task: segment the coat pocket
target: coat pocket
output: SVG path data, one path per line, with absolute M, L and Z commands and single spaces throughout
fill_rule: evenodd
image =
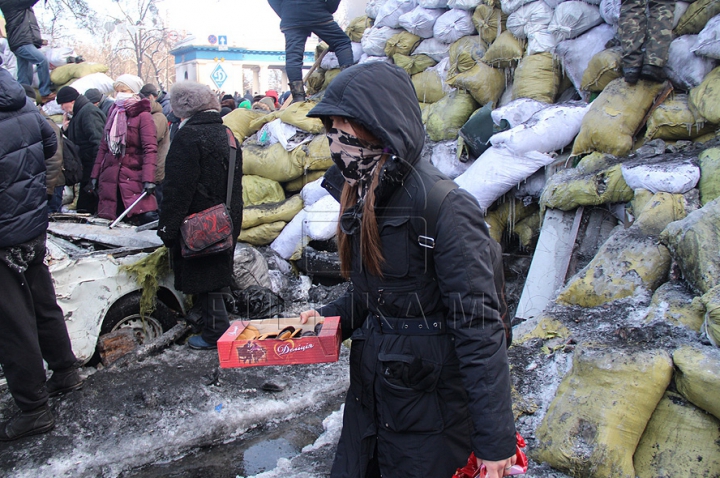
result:
M 408 227 L 408 217 L 392 217 L 383 221 L 380 227 L 380 234 L 383 256 L 385 260 L 382 266 L 382 272 L 385 277 L 395 278 L 404 277 L 408 274 L 409 268 Z
M 408 432 L 427 433 L 441 431 L 444 426 L 436 388 L 440 375 L 441 365 L 412 355 L 379 353 L 378 357 L 379 361 L 379 376 L 377 382 L 377 408 L 381 426 L 396 432 Z

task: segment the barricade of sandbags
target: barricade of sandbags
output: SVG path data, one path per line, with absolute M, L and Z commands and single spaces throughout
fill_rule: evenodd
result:
M 698 186 L 700 193 L 700 199 L 702 206 L 719 197 L 720 197 L 720 148 L 710 148 L 705 150 L 699 155 L 698 160 L 699 166 L 701 171 L 701 175 Z
M 673 160 L 665 162 L 652 164 L 644 164 L 622 165 L 623 178 L 631 189 L 645 189 L 654 193 L 665 192 L 676 194 L 684 194 L 696 186 L 700 177 L 700 169 L 693 162 L 686 160 Z
M 106 65 L 98 63 L 83 62 L 81 63 L 72 63 L 53 69 L 50 74 L 51 81 L 60 88 L 62 86 L 69 85 L 72 81 L 94 73 L 106 73 L 109 69 Z
M 594 206 L 602 204 L 609 204 L 629 201 L 633 195 L 633 191 L 625 182 L 623 178 L 620 163 L 603 169 L 587 172 L 581 168 L 569 169 L 558 172 L 549 179 L 540 199 L 541 208 L 552 208 L 567 211 L 575 209 L 580 206 Z
M 710 342 L 716 347 L 720 347 L 720 286 L 715 286 L 701 297 L 701 301 L 705 307 L 706 311 L 705 315 L 705 319 L 702 326 L 702 331 L 707 337 Z
M 701 303 L 687 288 L 681 281 L 669 281 L 659 287 L 655 292 L 652 297 L 645 320 L 646 323 L 650 324 L 656 321 L 662 321 L 670 324 L 674 326 L 683 326 L 695 331 L 700 331 L 704 318 L 704 308 Z
M 716 418 L 720 420 L 720 403 L 717 399 L 720 394 L 720 376 L 717 372 L 720 368 L 720 350 L 709 347 L 684 346 L 677 349 L 673 354 L 673 360 L 676 368 L 675 377 L 675 384 L 679 393 L 693 404 L 711 414 Z
M 717 67 L 709 73 L 697 87 L 691 89 L 689 95 L 689 104 L 690 108 L 708 121 L 715 124 L 720 124 L 720 67 Z
M 677 94 L 672 98 L 668 98 L 653 111 L 647 121 L 647 127 L 644 139 L 646 143 L 657 138 L 668 141 L 693 139 L 715 131 L 717 126 L 707 121 L 697 113 L 693 112 L 688 103 L 688 96 L 684 94 Z
M 668 60 L 664 68 L 665 73 L 672 82 L 674 86 L 684 90 L 689 90 L 699 85 L 706 76 L 715 67 L 715 61 L 696 54 L 692 51 L 697 45 L 698 35 L 683 35 L 673 40 L 670 45 L 668 52 Z

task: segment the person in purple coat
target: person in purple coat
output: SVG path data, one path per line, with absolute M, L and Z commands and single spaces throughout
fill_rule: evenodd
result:
M 132 75 L 120 75 L 114 85 L 116 101 L 109 113 L 102 140 L 91 176 L 93 185 L 98 195 L 98 217 L 114 220 L 119 216 L 139 198 L 143 192 L 148 194 L 126 214 L 132 224 L 140 225 L 156 220 L 158 205 L 154 194 L 156 186 L 157 148 L 156 128 L 151 112 L 150 101 L 137 95 L 144 83 L 139 77 Z

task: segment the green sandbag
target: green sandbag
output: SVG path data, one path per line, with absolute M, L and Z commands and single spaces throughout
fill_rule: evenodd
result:
M 686 346 L 679 347 L 673 354 L 673 359 L 676 369 L 674 378 L 677 390 L 688 400 L 698 407 L 720 419 L 720 376 L 720 350 L 705 346 L 694 345 Z
M 285 194 L 279 182 L 259 176 L 254 175 L 244 174 L 242 178 L 243 194 L 243 201 L 244 207 L 268 203 L 277 203 L 285 200 Z
M 609 48 L 595 54 L 591 59 L 582 77 L 581 84 L 581 89 L 585 91 L 596 92 L 600 92 L 613 80 L 622 76 L 622 52 L 621 48 Z
M 322 122 L 319 118 L 306 117 L 310 110 L 316 106 L 316 103 L 309 101 L 293 103 L 283 110 L 280 110 L 278 117 L 280 119 L 285 123 L 292 125 L 304 131 L 314 134 L 319 134 L 324 132 L 324 128 Z
M 539 235 L 542 222 L 542 217 L 537 206 L 536 211 L 531 215 L 518 222 L 512 231 L 517 235 L 522 248 L 528 250 L 533 244 L 533 242 Z
M 324 82 L 322 86 L 321 91 L 326 89 L 332 81 L 341 71 L 339 68 L 334 68 L 336 69 L 326 70 L 324 77 Z
M 387 40 L 384 50 L 387 57 L 392 57 L 396 54 L 410 55 L 415 50 L 422 40 L 422 38 L 407 31 L 402 32 L 394 35 Z
M 672 98 L 668 98 L 653 111 L 648 119 L 645 137 L 645 142 L 658 138 L 666 141 L 689 140 L 714 131 L 716 127 L 692 112 L 688 104 L 688 96 L 684 94 L 677 94 Z
M 633 196 L 633 191 L 626 183 L 623 177 L 620 163 L 603 170 L 587 173 L 578 168 L 559 171 L 549 179 L 543 191 L 539 202 L 542 209 L 551 208 L 569 211 L 581 206 L 592 206 L 629 201 Z
M 680 268 L 686 281 L 697 291 L 703 294 L 720 284 L 720 257 L 717 253 L 720 249 L 720 197 L 706 204 L 698 210 L 691 212 L 685 219 L 670 223 L 660 235 L 660 242 L 667 245 Z
M 275 111 L 270 113 L 266 113 L 259 111 L 262 114 L 250 121 L 248 133 L 251 135 L 258 131 L 266 124 L 278 118 L 282 111 Z
M 351 41 L 357 43 L 361 42 L 362 37 L 365 30 L 372 27 L 374 23 L 373 19 L 370 18 L 365 15 L 354 18 L 349 24 L 345 31 Z
M 282 202 L 278 203 L 271 203 L 254 206 L 245 207 L 243 210 L 242 229 L 248 229 L 262 224 L 266 224 L 279 221 L 289 222 L 303 207 L 303 203 L 302 198 L 298 195 L 294 195 Z
M 483 41 L 490 44 L 496 40 L 499 35 L 498 30 L 502 31 L 506 31 L 506 23 L 508 15 L 502 12 L 501 8 L 494 8 L 490 5 L 482 4 L 475 8 L 473 15 L 472 20 Z
M 326 135 L 322 134 L 318 134 L 310 143 L 303 144 L 301 147 L 306 153 L 304 165 L 306 170 L 315 171 L 324 171 L 330 168 L 333 164 L 329 147 L 329 143 Z
M 497 39 L 490 45 L 485 54 L 482 61 L 496 68 L 510 68 L 523 57 L 524 49 L 523 43 L 512 35 L 511 31 L 503 31 Z
M 412 76 L 412 80 L 419 102 L 424 103 L 434 103 L 442 99 L 445 95 L 443 88 L 442 79 L 437 71 L 432 70 L 430 71 L 423 71 Z
M 430 57 L 424 54 L 414 55 L 410 55 L 394 54 L 393 59 L 394 63 L 405 70 L 411 76 L 424 71 L 428 68 L 434 66 L 438 63 Z
M 99 63 L 81 62 L 83 63 L 71 63 L 56 68 L 50 72 L 50 80 L 56 85 L 63 85 L 69 82 L 73 79 L 77 79 L 95 73 L 106 73 L 109 69 L 106 65 Z
M 473 112 L 478 107 L 474 99 L 467 93 L 461 90 L 458 90 L 447 95 L 439 101 L 433 104 L 423 112 L 423 117 L 426 118 L 426 128 L 428 135 L 432 141 L 443 141 L 457 138 L 458 132 L 468 119 Z
M 720 0 L 699 0 L 692 3 L 681 17 L 673 32 L 676 36 L 680 36 L 690 34 L 698 34 L 705 26 L 711 18 L 720 13 Z
M 720 196 L 720 148 L 710 148 L 705 150 L 699 155 L 698 160 L 701 172 L 701 176 L 698 186 L 700 193 L 701 204 L 704 205 Z
M 448 85 L 466 90 L 479 105 L 484 105 L 489 103 L 496 104 L 501 97 L 506 85 L 505 74 L 503 70 L 492 67 L 483 63 L 479 63 L 469 70 L 459 74 L 448 80 Z
M 528 98 L 549 104 L 553 103 L 558 91 L 559 86 L 561 79 L 561 70 L 560 65 L 553 57 L 552 53 L 538 53 L 522 58 L 515 71 L 513 83 L 512 98 L 514 100 L 520 98 Z
M 701 329 L 715 347 L 720 347 L 720 286 L 716 286 L 701 297 L 701 301 L 706 310 L 704 322 Z
M 284 188 L 286 191 L 291 193 L 298 192 L 307 184 L 316 180 L 324 176 L 326 171 L 322 170 L 318 171 L 308 171 L 299 177 L 292 181 L 288 182 L 284 184 Z
M 645 323 L 651 323 L 657 321 L 661 321 L 675 326 L 686 327 L 697 332 L 700 331 L 704 318 L 704 308 L 698 299 L 696 301 L 693 295 L 681 281 L 669 281 L 658 288 L 653 295 L 648 309 L 648 313 L 645 319 Z
M 612 154 L 619 157 L 628 155 L 632 149 L 634 135 L 652 105 L 653 101 L 663 88 L 663 84 L 641 80 L 636 85 L 629 85 L 622 77 L 610 82 L 607 86 L 593 102 L 583 119 L 580 131 L 575 140 L 571 155 L 576 156 L 596 151 Z
M 448 76 L 454 76 L 455 74 L 467 71 L 474 67 L 477 63 L 481 61 L 487 49 L 486 43 L 477 35 L 472 35 L 463 37 L 453 43 L 449 49 L 449 64 L 450 64 Z
M 301 176 L 304 170 L 304 154 L 286 151 L 280 143 L 276 143 L 266 147 L 260 145 L 255 143 L 247 144 L 243 147 L 243 174 L 257 175 L 280 182 L 290 181 Z
M 241 230 L 238 240 L 255 246 L 263 246 L 272 243 L 280 234 L 287 223 L 283 221 L 278 221 L 253 227 L 246 230 Z
M 265 115 L 265 113 L 253 110 L 249 110 L 244 108 L 237 108 L 224 116 L 222 120 L 225 125 L 232 130 L 233 133 L 237 140 L 241 143 L 249 136 L 255 133 L 257 130 L 253 130 L 250 126 L 253 121 Z
M 663 350 L 647 350 L 635 352 L 601 346 L 593 347 L 588 344 L 581 344 L 575 349 L 571 371 L 563 378 L 555 397 L 536 432 L 537 446 L 529 454 L 536 462 L 544 462 L 573 476 L 587 478 L 634 478 L 633 454 L 647 424 L 672 377 L 672 362 L 668 353 Z
M 310 74 L 306 81 L 307 88 L 306 89 L 308 94 L 311 95 L 315 94 L 321 90 L 325 81 L 325 70 L 321 68 L 317 68 L 315 71 Z
M 688 103 L 690 108 L 711 123 L 716 124 L 720 124 L 720 67 L 716 67 L 704 78 L 700 85 L 690 90 Z M 718 4 L 720 4 L 720 0 L 718 0 Z
M 658 404 L 637 447 L 634 457 L 634 465 L 638 478 L 677 477 L 702 477 L 719 476 L 720 470 L 720 421 L 686 401 L 678 394 L 668 391 Z

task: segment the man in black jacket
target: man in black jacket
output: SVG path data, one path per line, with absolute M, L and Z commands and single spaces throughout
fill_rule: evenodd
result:
M 269 4 L 281 19 L 280 27 L 285 36 L 286 46 L 286 71 L 294 103 L 300 101 L 304 101 L 306 97 L 302 79 L 302 67 L 306 40 L 312 32 L 328 44 L 330 51 L 335 51 L 341 68 L 351 66 L 354 62 L 350 38 L 342 30 L 334 20 L 333 15 L 339 6 L 340 0 L 268 0 Z
M 38 24 L 32 7 L 36 4 L 39 0 L 0 0 L 0 8 L 5 18 L 9 46 L 17 58 L 18 74 L 18 81 L 22 84 L 32 84 L 33 76 L 32 64 L 37 65 L 39 88 L 43 103 L 50 101 L 55 98 L 50 89 L 50 82 L 49 65 L 47 59 L 39 50 L 43 43 Z
M 75 367 L 76 358 L 73 354 L 62 311 L 57 303 L 51 276 L 44 262 L 46 244 L 47 210 L 45 159 L 50 158 L 57 150 L 57 137 L 35 105 L 25 97 L 25 89 L 0 67 L 0 150 L 0 202 L 4 206 L 0 210 L 0 361 L 11 393 L 20 412 L 8 420 L 0 423 L 0 441 L 7 441 L 51 430 L 54 426 L 54 417 L 48 406 L 48 397 L 77 388 L 81 382 Z M 47 383 L 43 360 L 54 373 Z

